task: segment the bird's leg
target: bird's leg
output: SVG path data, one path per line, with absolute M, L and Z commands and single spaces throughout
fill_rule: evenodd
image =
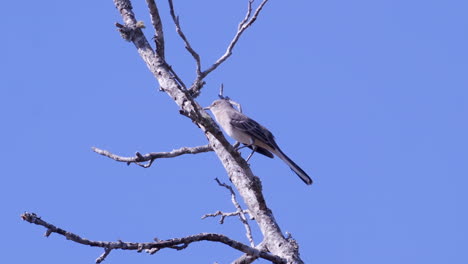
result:
M 249 160 L 255 152 L 257 148 L 257 146 L 252 144 L 253 145 L 249 145 L 252 146 L 252 150 L 253 149 L 249 156 L 247 157 L 246 162 L 250 161 Z
M 244 147 L 240 147 L 240 144 L 242 144 L 238 141 L 236 141 L 233 146 L 235 150 L 240 150 L 242 148 Z
M 255 152 L 257 150 L 257 146 L 254 144 L 255 142 L 253 138 L 250 139 L 250 144 L 244 146 L 248 147 L 252 147 L 252 151 L 248 157 L 247 156 L 246 162 L 250 161 L 249 160 Z
M 254 145 L 254 141 L 253 139 L 249 140 L 251 141 L 250 144 L 244 144 L 243 146 L 239 146 L 240 144 L 240 143 L 238 140 L 233 146 L 237 151 L 241 151 L 239 150 L 246 147 L 252 147 L 253 150 L 247 158 L 246 161 L 247 163 L 251 157 L 254 153 L 256 151 L 257 147 L 258 146 Z
M 242 153 L 239 151 L 243 148 L 251 146 L 249 145 L 245 145 L 245 144 L 242 146 L 239 145 L 241 144 L 238 140 L 233 146 L 235 150 L 239 153 Z

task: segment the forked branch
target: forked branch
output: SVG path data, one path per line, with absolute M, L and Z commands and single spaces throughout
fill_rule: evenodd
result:
M 45 234 L 47 238 L 51 233 L 56 233 L 63 236 L 67 239 L 86 246 L 99 247 L 104 249 L 104 253 L 95 260 L 98 263 L 102 262 L 109 254 L 113 249 L 134 250 L 141 253 L 144 250 L 149 253 L 155 253 L 161 249 L 168 248 L 179 250 L 185 249 L 190 243 L 201 241 L 208 241 L 219 242 L 252 256 L 259 257 L 270 261 L 274 263 L 286 263 L 283 259 L 270 253 L 253 248 L 232 239 L 224 235 L 212 233 L 202 233 L 185 237 L 162 240 L 158 240 L 154 242 L 125 242 L 120 240 L 116 242 L 98 241 L 89 240 L 78 235 L 55 226 L 43 220 L 34 213 L 26 212 L 20 216 L 24 221 L 45 227 L 47 230 Z
M 259 14 L 265 5 L 269 0 L 263 0 L 259 5 L 251 17 L 252 11 L 252 5 L 255 0 L 249 0 L 246 14 L 243 20 L 239 23 L 237 32 L 231 41 L 226 50 L 224 54 L 211 66 L 207 69 L 202 72 L 198 75 L 196 80 L 190 89 L 192 94 L 197 97 L 203 85 L 194 85 L 202 81 L 207 75 L 213 71 L 225 61 L 232 55 L 232 51 L 241 36 L 245 30 L 253 24 L 256 20 Z
M 250 17 L 252 9 L 252 4 L 255 0 L 249 0 L 248 4 L 248 8 L 246 16 L 240 23 L 238 27 L 238 30 L 234 37 L 227 48 L 225 53 L 209 68 L 202 72 L 202 78 L 206 77 L 208 74 L 214 70 L 228 58 L 232 55 L 232 51 L 237 42 L 245 30 L 253 24 L 256 20 L 260 12 L 264 6 L 269 0 L 263 0 L 257 8 L 254 13 L 252 17 Z
M 28 222 L 43 226 L 47 229 L 46 235 L 56 233 L 78 243 L 103 248 L 104 252 L 96 261 L 102 261 L 114 249 L 135 250 L 139 252 L 146 249 L 148 253 L 154 253 L 163 248 L 184 249 L 192 242 L 205 240 L 223 243 L 254 257 L 242 257 L 234 263 L 250 263 L 258 256 L 276 263 L 304 263 L 300 258 L 297 244 L 285 238 L 271 211 L 268 207 L 262 192 L 261 182 L 253 173 L 245 161 L 226 139 L 213 120 L 194 99 L 186 90 L 182 89 L 170 68 L 157 52 L 155 52 L 144 35 L 141 29 L 145 26 L 136 20 L 130 0 L 112 0 L 122 17 L 123 24 L 116 24 L 124 39 L 133 43 L 138 53 L 146 64 L 153 75 L 158 81 L 164 92 L 168 94 L 180 108 L 180 112 L 189 117 L 203 132 L 209 142 L 209 146 L 215 151 L 228 174 L 229 178 L 258 224 L 259 229 L 264 238 L 265 250 L 259 250 L 259 245 L 255 248 L 246 245 L 219 234 L 200 234 L 181 238 L 143 243 L 125 242 L 121 241 L 113 242 L 92 241 L 47 223 L 34 214 L 26 213 L 22 215 L 23 219 Z M 252 10 L 248 11 L 246 16 L 250 18 L 241 23 L 235 36 L 228 47 L 226 53 L 212 66 L 204 72 L 203 78 L 229 57 L 235 44 L 244 30 L 254 22 L 267 0 L 264 0 L 252 15 Z M 136 163 L 143 167 L 151 164 L 140 164 L 140 162 L 149 161 L 159 158 L 158 153 L 152 153 L 144 155 L 138 154 L 134 157 L 121 157 L 104 150 L 95 149 L 98 153 L 122 162 Z M 160 157 L 170 157 L 191 153 L 191 151 L 181 150 L 174 150 Z M 211 151 L 210 147 L 205 146 L 205 150 L 200 152 Z M 248 5 L 250 9 L 252 4 L 251 0 Z
M 242 209 L 242 208 L 237 200 L 236 195 L 232 187 L 224 183 L 221 183 L 218 178 L 215 179 L 219 186 L 223 187 L 229 190 L 231 194 L 231 200 L 237 210 L 234 212 L 227 213 L 219 211 L 210 214 L 206 214 L 202 216 L 202 220 L 208 217 L 212 217 L 221 216 L 220 220 L 220 224 L 223 224 L 226 217 L 234 216 L 238 216 L 240 220 L 243 224 L 246 230 L 246 235 L 249 241 L 251 246 L 253 247 L 255 246 L 252 234 L 251 228 L 245 215 L 250 213 L 248 212 L 250 211 L 246 210 Z M 252 215 L 250 218 L 253 219 Z
M 228 58 L 232 55 L 232 51 L 241 36 L 245 30 L 253 24 L 256 20 L 260 12 L 268 1 L 269 0 L 262 0 L 252 16 L 252 5 L 255 0 L 248 0 L 247 12 L 243 20 L 239 23 L 237 31 L 235 35 L 228 46 L 224 54 L 212 65 L 207 69 L 203 71 L 201 69 L 201 60 L 199 55 L 192 47 L 190 43 L 185 35 L 182 30 L 180 25 L 179 18 L 175 13 L 173 2 L 172 0 L 168 0 L 170 9 L 170 13 L 174 23 L 176 27 L 176 31 L 184 42 L 185 47 L 195 60 L 196 64 L 196 78 L 189 90 L 191 95 L 194 97 L 198 96 L 202 87 L 205 84 L 203 80 L 207 75 L 213 71 L 220 65 Z
M 235 207 L 236 207 L 238 215 L 240 220 L 243 224 L 246 230 L 246 235 L 252 247 L 255 246 L 252 234 L 251 228 L 245 215 L 244 211 L 237 200 L 236 195 L 232 187 L 231 186 L 221 182 L 217 177 L 216 179 L 215 179 L 219 186 L 221 186 L 229 190 L 231 194 L 231 200 Z

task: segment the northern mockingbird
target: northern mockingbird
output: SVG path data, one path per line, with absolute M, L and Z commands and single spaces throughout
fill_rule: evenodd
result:
M 248 161 L 254 151 L 260 153 L 268 157 L 273 158 L 273 153 L 281 159 L 308 185 L 312 184 L 312 179 L 302 169 L 283 153 L 275 141 L 273 134 L 269 130 L 250 118 L 235 109 L 227 99 L 220 99 L 214 101 L 210 106 L 203 109 L 210 110 L 214 115 L 216 120 L 227 134 L 234 139 L 252 149 L 253 151 L 246 160 Z

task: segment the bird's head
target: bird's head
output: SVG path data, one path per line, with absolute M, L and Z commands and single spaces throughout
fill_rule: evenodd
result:
M 204 110 L 210 110 L 214 113 L 221 110 L 226 107 L 228 108 L 232 108 L 232 106 L 230 102 L 228 100 L 224 99 L 217 99 L 219 100 L 215 100 L 210 106 L 204 108 Z

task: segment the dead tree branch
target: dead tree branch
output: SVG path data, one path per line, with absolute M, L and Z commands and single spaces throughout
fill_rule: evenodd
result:
M 266 204 L 262 191 L 261 183 L 258 177 L 254 176 L 247 163 L 225 138 L 214 121 L 193 98 L 190 94 L 181 89 L 177 82 L 173 79 L 170 71 L 161 58 L 152 49 L 143 33 L 135 26 L 137 23 L 129 0 L 114 0 L 114 3 L 121 15 L 126 28 L 132 29 L 131 40 L 141 57 L 166 93 L 170 96 L 180 108 L 180 112 L 182 112 L 194 122 L 203 132 L 228 174 L 231 181 L 235 186 L 258 225 L 263 236 L 268 250 L 273 254 L 285 259 L 289 263 L 303 263 L 300 258 L 297 245 L 289 242 L 284 236 L 271 211 Z M 249 21 L 253 23 L 253 19 L 257 17 L 266 0 L 264 0 Z M 236 42 L 239 39 L 240 33 L 238 33 L 232 42 Z M 248 22 L 241 27 L 245 30 L 246 26 L 252 24 Z M 233 49 L 228 49 L 227 55 Z M 235 43 L 230 45 L 233 47 Z
M 245 30 L 253 24 L 256 20 L 260 12 L 264 6 L 269 0 L 263 0 L 256 10 L 251 18 L 249 19 L 252 10 L 252 6 L 253 0 L 249 0 L 248 4 L 248 8 L 246 16 L 240 23 L 238 27 L 238 30 L 234 37 L 227 48 L 226 52 L 214 63 L 211 67 L 201 73 L 204 79 L 207 75 L 214 70 L 228 58 L 232 55 L 232 51 L 234 47 Z
M 209 147 L 215 152 L 226 171 L 230 179 L 247 206 L 250 213 L 256 221 L 263 236 L 263 240 L 268 253 L 246 245 L 219 234 L 208 234 L 204 233 L 187 237 L 144 243 L 91 241 L 72 233 L 56 227 L 42 220 L 34 214 L 26 213 L 21 216 L 24 220 L 47 228 L 46 234 L 57 233 L 64 236 L 68 239 L 81 244 L 104 248 L 105 252 L 97 260 L 101 261 L 114 249 L 135 250 L 139 252 L 146 250 L 154 252 L 164 248 L 184 249 L 190 243 L 203 240 L 220 242 L 249 255 L 261 257 L 275 263 L 302 264 L 299 254 L 298 245 L 284 236 L 271 211 L 268 207 L 262 192 L 261 180 L 253 174 L 248 164 L 226 139 L 214 121 L 194 99 L 192 95 L 200 92 L 191 93 L 181 88 L 172 71 L 165 61 L 158 53 L 154 51 L 141 30 L 144 25 L 136 20 L 130 0 L 113 0 L 116 7 L 122 17 L 123 24 L 115 23 L 124 39 L 133 43 L 137 51 L 153 75 L 157 79 L 162 90 L 169 95 L 179 107 L 181 112 L 200 128 L 209 142 Z M 256 10 L 251 18 L 241 26 L 226 52 L 214 65 L 204 72 L 204 77 L 229 57 L 235 44 L 244 30 L 254 22 L 267 0 L 264 0 Z M 127 162 L 140 162 L 136 160 L 150 158 L 146 161 L 151 161 L 152 156 L 138 155 L 127 160 L 120 160 L 122 157 L 103 151 L 116 160 Z
M 159 13 L 157 6 L 154 0 L 146 0 L 151 18 L 152 23 L 155 30 L 155 35 L 154 40 L 155 38 L 156 51 L 161 58 L 164 59 L 165 57 L 165 48 L 164 35 L 162 22 Z
M 252 235 L 251 227 L 250 226 L 244 213 L 244 211 L 237 200 L 236 195 L 232 187 L 231 186 L 224 183 L 221 183 L 217 177 L 216 179 L 215 179 L 219 186 L 220 186 L 224 187 L 230 191 L 231 195 L 231 200 L 235 207 L 236 207 L 238 215 L 240 220 L 243 224 L 246 230 L 246 235 L 252 247 L 256 246 L 255 245 Z
M 246 230 L 246 235 L 249 241 L 251 246 L 253 247 L 255 246 L 252 234 L 251 228 L 245 215 L 245 214 L 249 214 L 249 210 L 243 210 L 238 201 L 237 200 L 236 195 L 232 187 L 224 183 L 221 183 L 217 177 L 216 179 L 215 179 L 219 186 L 220 186 L 224 187 L 230 191 L 231 195 L 231 200 L 237 210 L 234 212 L 227 213 L 219 211 L 219 210 L 214 213 L 202 215 L 202 219 L 204 219 L 208 217 L 212 217 L 221 216 L 220 219 L 220 224 L 223 224 L 226 217 L 234 216 L 238 216 L 240 220 L 243 224 Z M 252 219 L 253 221 L 253 217 L 249 217 Z
M 238 111 L 242 113 L 242 108 L 241 104 L 235 101 L 231 100 L 228 96 L 224 96 L 223 94 L 224 90 L 224 86 L 225 85 L 221 84 L 220 89 L 218 96 L 221 99 L 229 100 L 230 103 L 238 108 Z
M 176 31 L 182 39 L 184 41 L 185 47 L 196 61 L 196 72 L 198 77 L 201 73 L 201 63 L 199 54 L 192 48 L 188 40 L 182 30 L 179 22 L 179 18 L 180 17 L 176 16 L 172 0 L 168 0 L 170 9 L 170 14 L 176 27 Z
M 236 211 L 234 212 L 230 212 L 228 213 L 217 210 L 215 213 L 206 214 L 201 217 L 203 219 L 210 217 L 222 216 L 220 218 L 219 224 L 224 224 L 224 221 L 226 217 L 237 216 L 240 214 L 248 214 L 248 210 L 244 210 L 241 212 Z
M 263 0 L 257 8 L 251 18 L 253 0 L 249 0 L 248 3 L 246 15 L 243 20 L 239 23 L 237 31 L 235 35 L 228 46 L 224 54 L 211 66 L 207 69 L 201 72 L 199 76 L 197 74 L 197 79 L 194 83 L 195 85 L 199 79 L 199 81 L 203 80 L 207 75 L 213 71 L 225 61 L 232 55 L 232 51 L 241 36 L 245 30 L 253 24 L 256 20 L 259 14 L 265 5 L 269 0 Z M 193 85 L 190 89 L 191 93 L 196 97 L 199 93 L 203 85 L 199 86 Z
M 115 242 L 95 241 L 84 238 L 78 235 L 55 226 L 45 221 L 33 213 L 26 212 L 20 216 L 24 221 L 45 227 L 47 229 L 46 233 L 46 237 L 53 233 L 56 233 L 63 236 L 67 239 L 83 245 L 102 248 L 105 250 L 103 254 L 95 260 L 98 263 L 102 262 L 109 254 L 112 250 L 116 249 L 141 251 L 145 249 L 148 253 L 155 252 L 161 249 L 170 248 L 179 250 L 184 249 L 191 243 L 201 241 L 208 241 L 219 242 L 250 255 L 262 258 L 270 261 L 274 263 L 285 263 L 284 260 L 267 252 L 259 250 L 229 238 L 229 237 L 220 234 L 210 233 L 202 233 L 185 237 L 165 240 L 159 240 L 155 242 L 145 242 L 141 243 L 137 242 L 125 242 L 121 241 Z
M 154 38 L 156 47 L 156 51 L 159 56 L 165 61 L 165 47 L 164 34 L 162 22 L 157 5 L 155 0 L 146 0 L 151 18 L 152 23 L 155 30 L 155 34 Z M 170 65 L 167 65 L 174 77 L 183 88 L 186 89 L 186 85 L 172 68 Z
M 197 76 L 190 89 L 189 90 L 192 96 L 194 96 L 193 91 L 197 91 L 206 83 L 202 81 L 201 62 L 201 60 L 199 54 L 193 49 L 181 28 L 178 15 L 176 16 L 172 0 L 168 0 L 170 9 L 170 13 L 174 23 L 176 27 L 176 31 L 179 35 L 183 41 L 187 50 L 192 56 L 194 59 L 196 63 L 196 76 Z
M 189 90 L 191 95 L 194 97 L 198 96 L 202 87 L 203 87 L 205 83 L 203 80 L 207 75 L 213 71 L 220 65 L 228 58 L 232 55 L 232 51 L 234 47 L 245 30 L 253 24 L 256 20 L 260 12 L 268 1 L 269 0 L 263 0 L 257 8 L 252 17 L 252 5 L 255 0 L 249 0 L 246 14 L 243 20 L 239 23 L 237 31 L 234 37 L 228 46 L 225 53 L 210 67 L 202 72 L 201 69 L 201 60 L 199 55 L 192 47 L 190 43 L 181 28 L 179 18 L 175 13 L 173 4 L 173 0 L 168 0 L 170 8 L 170 13 L 174 23 L 176 27 L 176 31 L 184 42 L 185 47 L 195 60 L 196 64 L 196 78 L 191 86 Z
M 134 157 L 123 157 L 112 153 L 106 150 L 103 150 L 95 147 L 91 147 L 93 151 L 99 154 L 120 162 L 124 162 L 128 165 L 134 163 L 142 167 L 146 168 L 150 167 L 155 160 L 161 158 L 171 158 L 186 154 L 195 154 L 213 151 L 212 147 L 208 145 L 202 145 L 204 146 L 190 147 L 184 147 L 167 152 L 152 152 L 144 155 L 138 152 L 137 151 Z M 149 162 L 145 164 L 141 162 Z
M 245 254 L 243 255 L 231 263 L 232 264 L 248 264 L 253 263 L 256 259 L 257 261 L 258 257 L 250 255 Z M 255 247 L 257 249 L 261 251 L 263 251 L 267 250 L 266 244 L 265 241 L 263 241 Z
M 109 255 L 112 250 L 108 248 L 105 248 L 103 253 L 97 258 L 95 262 L 99 264 L 100 263 L 105 260 L 105 258 Z

